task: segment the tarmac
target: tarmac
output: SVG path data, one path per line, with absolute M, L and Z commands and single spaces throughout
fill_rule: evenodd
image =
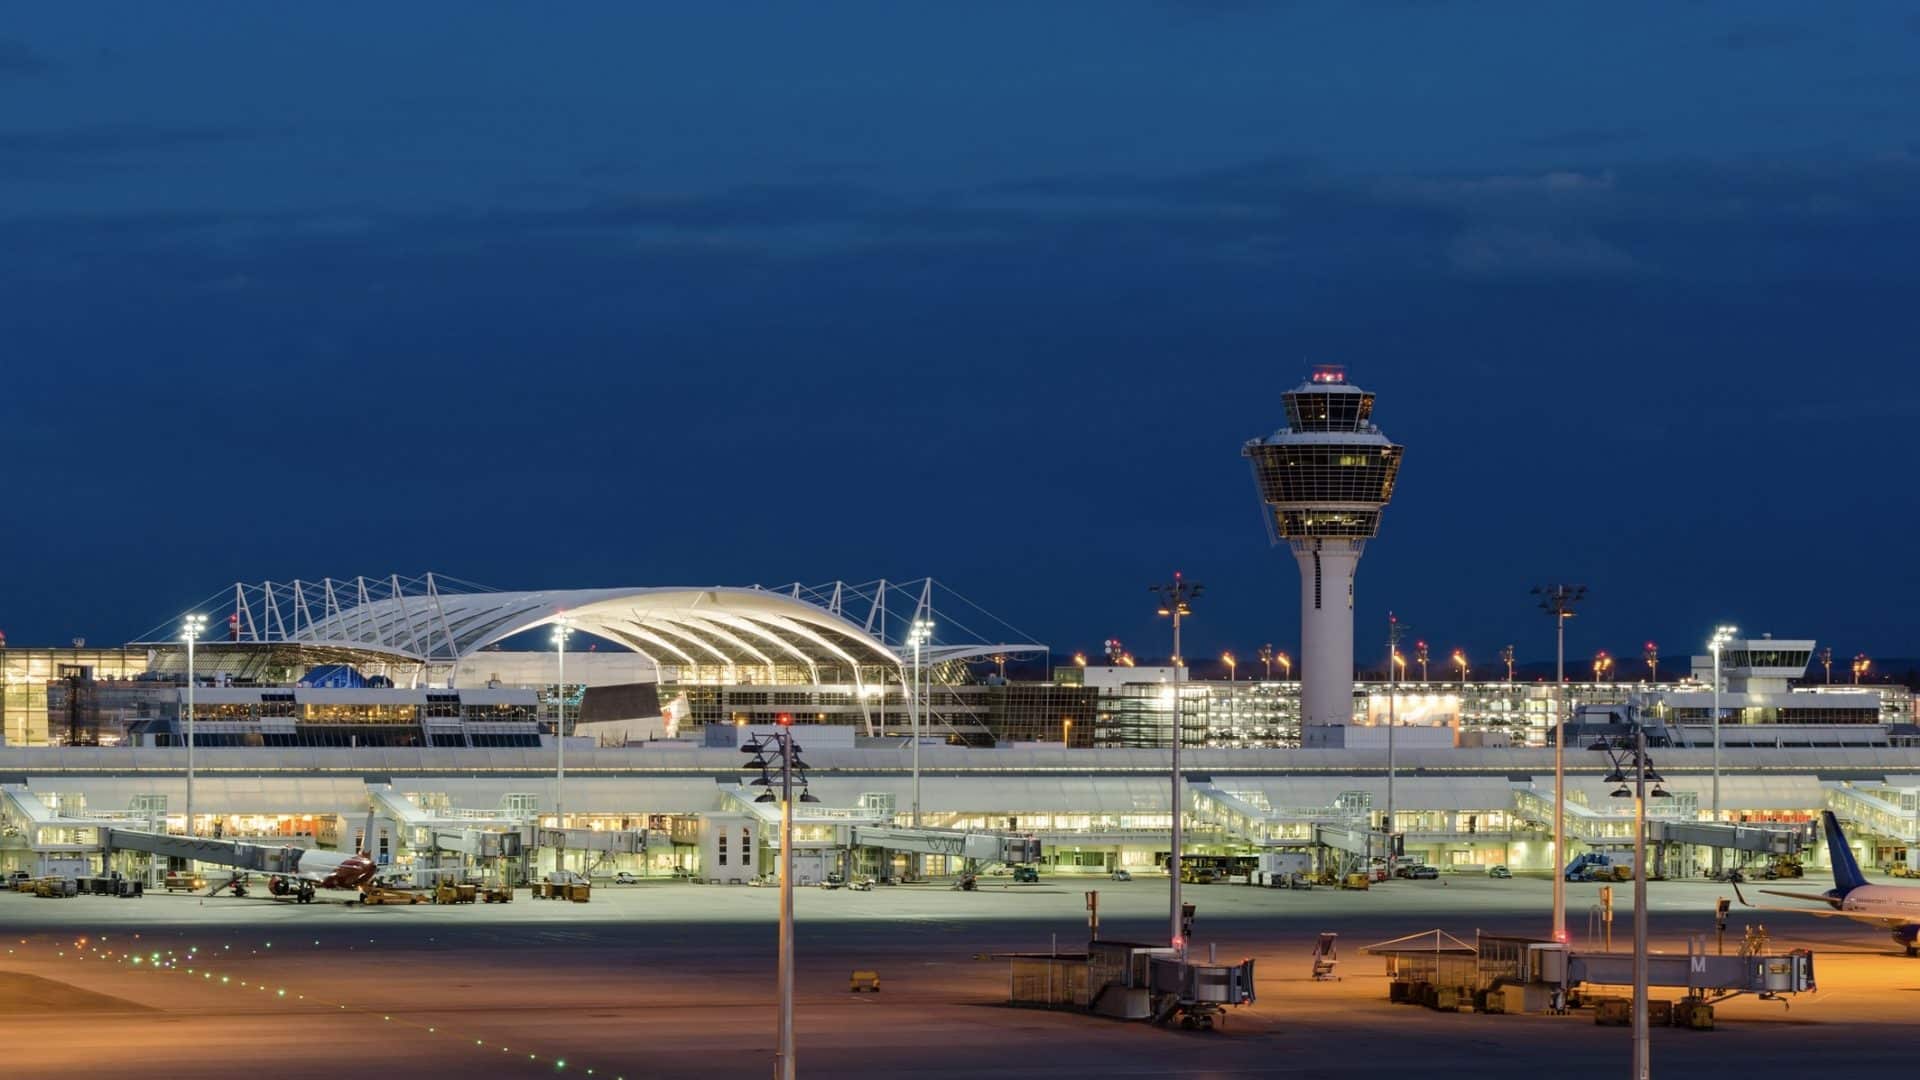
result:
M 511 905 L 372 907 L 158 894 L 135 900 L 0 895 L 0 1072 L 24 1077 L 195 1076 L 236 1069 L 298 1080 L 356 1075 L 489 1077 L 584 1075 L 597 1077 L 766 1076 L 773 1060 L 777 889 L 661 882 L 596 888 L 590 904 L 530 900 L 523 890 Z M 1167 880 L 1048 876 L 1036 885 L 989 877 L 971 894 L 936 885 L 883 887 L 867 892 L 796 889 L 797 1029 L 799 1071 L 814 1076 L 1259 1076 L 1470 1069 L 1478 1076 L 1610 1076 L 1629 1071 L 1630 1030 L 1596 1026 L 1590 1017 L 1454 1015 L 1388 1003 L 1383 965 L 1361 946 L 1438 927 L 1470 941 L 1475 932 L 1547 936 L 1551 883 L 1463 876 L 1383 885 L 1365 892 L 1187 885 L 1185 898 L 1197 906 L 1193 955 L 1256 959 L 1258 1002 L 1232 1012 L 1219 1032 L 1193 1032 L 1006 1006 L 1008 966 L 986 954 L 1084 947 L 1087 891 L 1098 890 L 1103 938 L 1166 940 Z M 1879 929 L 1847 921 L 1735 910 L 1725 948 L 1735 951 L 1746 924 L 1764 922 L 1778 948 L 1813 947 L 1820 990 L 1785 1003 L 1742 998 L 1719 1005 L 1717 1031 L 1654 1030 L 1654 1069 L 1767 1070 L 1904 1067 L 1920 985 L 1920 961 L 1908 961 Z M 1714 946 L 1713 903 L 1726 886 L 1666 881 L 1649 886 L 1654 947 L 1683 952 L 1690 934 Z M 1312 982 L 1308 955 L 1320 931 L 1340 933 L 1340 982 Z M 1575 947 L 1584 946 L 1598 886 L 1568 886 L 1569 926 Z M 1630 885 L 1615 886 L 1614 947 L 1631 943 Z M 847 975 L 857 967 L 881 973 L 880 994 L 850 994 Z

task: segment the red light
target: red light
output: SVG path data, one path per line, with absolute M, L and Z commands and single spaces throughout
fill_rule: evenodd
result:
M 790 713 L 780 713 L 776 715 L 776 724 L 783 726 L 791 726 L 793 723 L 793 715 Z

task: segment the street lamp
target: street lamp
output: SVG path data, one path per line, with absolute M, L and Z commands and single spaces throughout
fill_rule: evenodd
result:
M 1283 652 L 1275 653 L 1274 660 L 1282 665 L 1283 669 L 1283 681 L 1290 679 L 1291 667 L 1291 659 L 1288 653 Z
M 1855 656 L 1852 665 L 1853 684 L 1858 685 L 1862 676 L 1870 670 L 1871 661 L 1867 655 L 1863 653 Z
M 1072 718 L 1063 718 L 1062 725 L 1062 741 L 1063 747 L 1071 747 L 1070 734 L 1073 723 Z
M 1186 582 L 1177 570 L 1171 582 L 1149 587 L 1159 598 L 1158 614 L 1172 619 L 1174 697 L 1172 713 L 1171 752 L 1171 839 L 1168 865 L 1170 878 L 1170 942 L 1184 960 L 1187 944 L 1182 929 L 1180 865 L 1184 809 L 1183 780 L 1180 767 L 1181 750 L 1184 735 L 1182 722 L 1183 706 L 1180 690 L 1181 674 L 1181 630 L 1183 617 L 1191 614 L 1190 603 L 1202 594 L 1204 585 Z
M 1643 657 L 1649 669 L 1649 684 L 1658 684 L 1658 662 L 1659 654 L 1657 644 L 1649 640 L 1643 647 Z
M 1831 647 L 1823 647 L 1818 655 L 1825 671 L 1825 683 L 1831 686 L 1832 661 L 1833 657 Z
M 1711 821 L 1720 821 L 1721 725 L 1721 695 L 1722 691 L 1721 668 L 1722 652 L 1739 631 L 1732 625 L 1719 625 L 1714 631 L 1708 644 L 1713 660 L 1712 678 L 1713 682 L 1711 727 L 1713 742 L 1713 768 L 1711 794 Z M 1722 848 L 1715 846 L 1713 862 L 1716 875 L 1721 871 L 1723 859 Z
M 1389 717 L 1387 741 L 1388 757 L 1386 811 L 1383 821 L 1388 847 L 1388 868 L 1391 873 L 1393 861 L 1392 838 L 1396 823 L 1395 786 L 1397 770 L 1396 749 L 1397 709 L 1397 675 L 1405 662 L 1397 647 L 1406 629 L 1390 610 L 1389 615 L 1389 651 L 1388 682 Z
M 187 648 L 184 736 L 187 750 L 186 767 L 185 827 L 188 836 L 196 835 L 194 813 L 195 745 L 195 641 L 205 632 L 206 616 L 199 614 L 189 614 L 184 617 L 180 635 Z
M 1227 711 L 1229 729 L 1234 732 L 1238 732 L 1234 683 L 1237 679 L 1237 661 L 1231 651 L 1225 651 L 1221 657 L 1222 662 L 1229 668 L 1229 680 Z
M 913 692 L 914 707 L 910 712 L 912 745 L 912 825 L 917 829 L 921 824 L 920 767 L 919 760 L 921 711 L 929 704 L 920 700 L 920 693 L 923 651 L 934 631 L 933 621 L 926 619 L 914 619 L 910 627 L 908 640 L 914 655 Z
M 1510 644 L 1503 647 L 1498 654 L 1506 668 L 1507 674 L 1507 682 L 1513 683 L 1515 675 L 1515 647 Z
M 775 1077 L 779 1080 L 794 1080 L 796 1073 L 793 1012 L 794 984 L 793 874 L 792 869 L 794 786 L 797 772 L 801 792 L 798 799 L 805 804 L 819 801 L 806 791 L 805 763 L 798 758 L 800 749 L 791 736 L 792 714 L 782 713 L 776 717 L 777 728 L 763 736 L 756 736 L 741 747 L 742 752 L 753 754 L 755 759 L 743 768 L 758 768 L 761 774 L 749 784 L 767 789 L 754 801 L 761 803 L 775 801 L 769 752 L 779 753 L 781 818 L 780 833 L 778 982 L 779 1004 Z
M 1258 652 L 1258 657 L 1265 667 L 1265 681 L 1272 682 L 1272 664 L 1275 657 L 1274 648 L 1270 642 L 1262 645 Z
M 1552 897 L 1553 901 L 1552 923 L 1553 941 L 1566 943 L 1565 874 L 1561 870 L 1566 851 L 1564 839 L 1565 807 L 1564 737 L 1565 733 L 1564 684 L 1564 635 L 1566 620 L 1574 616 L 1573 607 L 1584 598 L 1587 590 L 1585 585 L 1552 584 L 1533 588 L 1532 595 L 1540 598 L 1539 607 L 1556 619 L 1556 680 L 1553 700 L 1554 710 L 1554 800 Z
M 573 619 L 563 614 L 555 619 L 550 638 L 556 649 L 555 741 L 556 749 L 555 813 L 557 834 L 560 838 L 555 850 L 554 871 L 564 870 L 566 826 L 564 811 L 565 745 L 566 734 L 565 715 L 566 696 L 564 670 L 567 639 L 573 631 Z
M 1614 797 L 1632 797 L 1634 801 L 1634 944 L 1633 967 L 1633 1075 L 1636 1080 L 1648 1080 L 1650 1073 L 1650 1047 L 1648 1029 L 1648 968 L 1646 826 L 1646 801 L 1648 797 L 1668 797 L 1668 793 L 1659 786 L 1662 778 L 1655 770 L 1647 752 L 1644 728 L 1635 721 L 1631 737 L 1622 737 L 1614 742 L 1597 741 L 1590 749 L 1607 753 L 1614 767 L 1606 780 L 1620 786 L 1610 794 Z M 1631 764 L 1635 786 L 1630 790 L 1626 787 L 1627 775 L 1625 770 Z M 1650 794 L 1646 788 L 1649 780 L 1656 785 Z
M 1083 669 L 1087 666 L 1087 658 L 1084 652 L 1075 652 L 1073 659 L 1076 665 Z
M 1421 667 L 1421 681 L 1424 685 L 1428 681 L 1429 646 L 1425 641 L 1415 641 L 1415 660 Z
M 1598 685 L 1604 676 L 1612 667 L 1612 658 L 1607 650 L 1602 649 L 1596 653 L 1593 660 L 1594 684 Z
M 1469 669 L 1469 663 L 1462 650 L 1457 649 L 1452 652 L 1452 662 L 1460 668 L 1460 680 L 1464 690 L 1468 681 Z

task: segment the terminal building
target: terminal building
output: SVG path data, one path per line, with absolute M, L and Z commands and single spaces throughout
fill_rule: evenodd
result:
M 995 859 L 1031 840 L 1056 871 L 1150 870 L 1164 862 L 1172 817 L 1166 753 L 1178 707 L 1188 750 L 1184 823 L 1197 853 L 1230 854 L 1297 846 L 1355 855 L 1356 835 L 1393 829 L 1409 856 L 1449 868 L 1551 868 L 1553 684 L 1417 681 L 1393 686 L 1397 768 L 1390 781 L 1384 744 L 1387 686 L 1358 683 L 1340 746 L 1302 747 L 1299 683 L 1289 680 L 1187 681 L 1171 669 L 1067 665 L 1045 679 L 1006 679 L 1003 658 L 1045 651 L 1017 632 L 981 637 L 958 627 L 996 625 L 984 613 L 939 611 L 935 582 L 782 588 L 648 588 L 509 593 L 442 589 L 439 579 L 387 579 L 380 589 L 363 582 L 235 587 L 225 635 L 194 643 L 191 688 L 198 769 L 193 833 L 322 847 L 358 844 L 370 806 L 377 813 L 370 849 L 392 860 L 418 859 L 463 830 L 513 829 L 528 839 L 530 873 L 555 865 L 727 879 L 758 876 L 774 832 L 767 808 L 742 786 L 740 735 L 789 718 L 807 752 L 813 796 L 798 833 L 811 867 L 899 875 L 916 859 L 932 873 Z M 134 826 L 185 832 L 187 649 L 159 634 L 121 649 L 7 649 L 0 729 L 0 867 L 36 870 L 97 856 L 99 829 Z M 1722 822 L 1799 827 L 1834 808 L 1870 864 L 1909 860 L 1920 843 L 1920 768 L 1911 697 L 1902 687 L 1797 687 L 1815 643 L 1762 637 L 1732 644 L 1721 657 Z M 1633 714 L 1658 734 L 1658 761 L 1673 797 L 1654 809 L 1655 820 L 1686 822 L 1710 816 L 1712 668 L 1699 662 L 1679 683 L 1565 683 L 1571 746 Z M 1631 820 L 1586 754 L 1575 755 L 1568 783 L 1569 838 L 1585 848 L 1625 842 Z M 1669 872 L 1690 873 L 1707 860 L 1682 842 L 1663 854 Z M 555 767 L 561 711 L 568 735 L 564 819 Z M 576 631 L 562 661 L 548 635 L 557 623 Z M 922 827 L 905 820 L 918 791 Z M 913 623 L 935 627 L 915 649 Z M 920 732 L 918 784 L 909 752 Z

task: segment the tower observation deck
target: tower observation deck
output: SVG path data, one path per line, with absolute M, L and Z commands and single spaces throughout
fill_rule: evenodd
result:
M 1317 366 L 1306 381 L 1283 396 L 1287 425 L 1268 437 L 1247 441 L 1242 452 L 1250 461 L 1272 541 L 1288 543 L 1298 564 L 1302 586 L 1301 680 L 1302 744 L 1308 747 L 1342 745 L 1352 711 L 1354 575 L 1366 541 L 1377 534 L 1381 511 L 1391 498 L 1403 452 L 1371 422 L 1375 396 L 1347 382 L 1341 366 Z

